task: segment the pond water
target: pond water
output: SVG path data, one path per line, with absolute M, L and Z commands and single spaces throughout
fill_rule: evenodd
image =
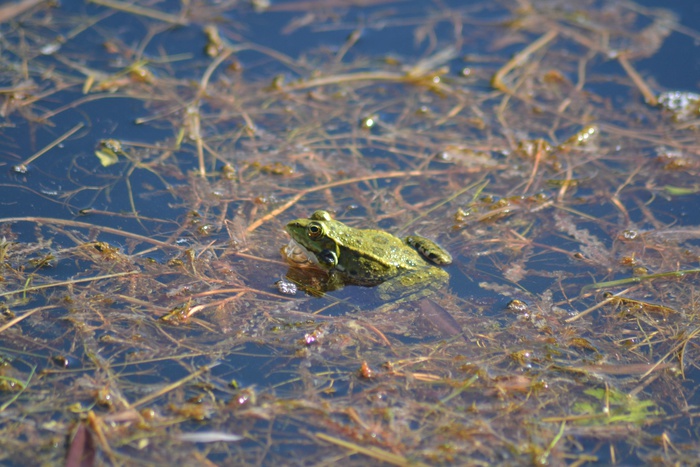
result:
M 543 1 L 202 2 L 93 0 L 51 3 L 26 0 L 0 6 L 0 459 L 4 465 L 106 463 L 325 464 L 429 465 L 693 463 L 700 453 L 695 424 L 699 318 L 700 198 L 699 6 L 695 2 Z M 287 224 L 321 209 L 343 224 L 320 238 L 318 256 L 331 273 L 289 257 Z M 435 265 L 413 257 L 413 246 L 380 247 L 383 237 L 364 229 L 427 237 L 452 254 L 451 265 Z M 383 287 L 396 276 L 403 286 Z

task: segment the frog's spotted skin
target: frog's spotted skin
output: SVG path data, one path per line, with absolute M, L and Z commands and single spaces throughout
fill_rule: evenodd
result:
M 295 243 L 304 250 L 309 259 L 328 272 L 335 285 L 353 284 L 367 286 L 378 286 L 379 297 L 385 300 L 412 300 L 429 295 L 437 288 L 445 284 L 449 278 L 448 273 L 427 261 L 442 265 L 449 264 L 452 259 L 448 252 L 432 241 L 419 236 L 412 236 L 403 240 L 385 231 L 369 229 L 355 229 L 331 218 L 328 212 L 320 210 L 313 213 L 309 219 L 296 219 L 285 227 Z
M 452 256 L 440 246 L 431 240 L 421 236 L 413 235 L 405 238 L 404 241 L 409 245 L 416 249 L 424 258 L 437 265 L 449 265 L 452 261 Z

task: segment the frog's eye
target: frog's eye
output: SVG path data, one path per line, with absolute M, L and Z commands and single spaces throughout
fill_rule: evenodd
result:
M 312 222 L 308 225 L 307 230 L 307 235 L 312 239 L 318 238 L 322 233 L 322 227 L 320 224 Z

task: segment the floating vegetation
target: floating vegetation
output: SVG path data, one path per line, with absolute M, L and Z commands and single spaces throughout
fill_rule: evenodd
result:
M 694 421 L 700 372 L 698 273 L 700 260 L 698 94 L 680 89 L 664 89 L 654 74 L 669 36 L 699 41 L 700 35 L 669 12 L 624 1 L 469 2 L 468 6 L 376 0 L 349 7 L 347 2 L 124 2 L 117 0 L 55 3 L 24 0 L 0 6 L 0 167 L 4 168 L 0 201 L 0 462 L 4 465 L 162 464 L 311 465 L 341 462 L 348 465 L 639 464 L 693 464 L 700 455 Z M 335 237 L 310 257 L 283 230 L 292 219 L 308 219 L 315 211 L 343 223 L 345 233 L 383 230 L 409 243 L 374 249 L 384 236 Z M 420 294 L 407 294 L 410 283 L 397 281 L 399 301 L 376 287 L 400 268 L 429 271 Z M 413 249 L 441 265 L 426 267 Z

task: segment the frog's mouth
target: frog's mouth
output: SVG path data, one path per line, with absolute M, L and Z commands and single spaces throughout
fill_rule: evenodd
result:
M 282 249 L 282 254 L 284 255 L 288 262 L 297 267 L 308 267 L 312 264 L 316 266 L 321 267 L 315 254 L 293 239 L 290 239 L 289 243 Z

